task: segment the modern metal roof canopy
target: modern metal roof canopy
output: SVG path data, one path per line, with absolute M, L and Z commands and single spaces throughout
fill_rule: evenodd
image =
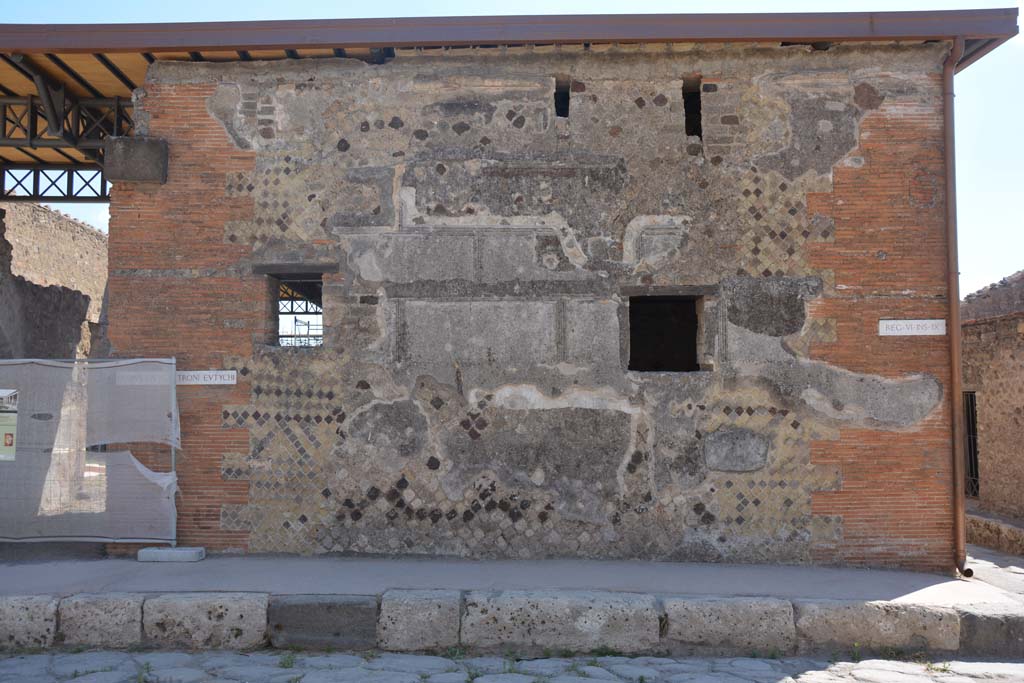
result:
M 103 139 L 132 133 L 131 91 L 144 81 L 147 65 L 158 60 L 237 61 L 334 57 L 354 57 L 373 62 L 384 62 L 396 48 L 615 43 L 716 42 L 788 43 L 965 40 L 965 53 L 957 68 L 961 70 L 1018 33 L 1016 8 L 986 10 L 856 13 L 611 15 L 411 18 L 196 23 L 64 25 L 0 24 L 0 195 L 7 199 L 102 201 L 108 199 L 102 172 Z

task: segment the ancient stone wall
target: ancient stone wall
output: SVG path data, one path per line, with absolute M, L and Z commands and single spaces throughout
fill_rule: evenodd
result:
M 107 235 L 80 221 L 40 205 L 28 203 L 0 203 L 0 209 L 5 210 L 6 237 L 12 248 L 12 272 L 38 285 L 45 286 L 56 285 L 80 292 L 89 298 L 88 321 L 94 323 L 99 322 L 107 278 Z
M 961 320 L 969 321 L 999 316 L 1024 311 L 1024 271 L 1020 271 L 984 288 L 966 296 L 961 303 Z
M 977 424 L 979 492 L 978 501 L 981 507 L 989 511 L 1024 519 L 1024 460 L 1020 455 L 1021 440 L 1024 435 L 1024 309 L 1008 314 L 969 321 L 962 327 L 964 390 L 975 392 Z
M 949 567 L 952 552 L 947 339 L 877 337 L 878 319 L 946 316 L 941 67 L 948 45 L 854 48 L 675 46 L 400 51 L 385 65 L 333 59 L 259 63 L 155 63 L 137 100 L 142 133 L 169 141 L 170 159 L 166 185 L 119 184 L 113 195 L 111 223 L 111 342 L 118 355 L 176 356 L 182 369 L 235 368 L 241 381 L 230 387 L 181 387 L 180 542 L 263 552 L 429 554 L 475 557 L 602 557 Z M 697 298 L 699 371 L 683 373 L 629 371 L 629 297 L 665 294 Z M 300 349 L 274 346 L 273 290 L 262 271 L 323 263 L 325 345 Z M 701 134 L 686 134 L 695 90 L 700 96 Z M 569 88 L 568 117 L 557 116 L 554 95 L 563 85 Z
M 56 285 L 42 286 L 12 271 L 12 245 L 7 239 L 7 222 L 4 208 L 0 208 L 0 358 L 72 358 L 89 353 L 89 331 L 88 312 L 90 304 L 89 297 L 75 290 Z

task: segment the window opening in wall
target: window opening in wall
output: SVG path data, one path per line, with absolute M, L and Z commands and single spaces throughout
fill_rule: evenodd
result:
M 629 370 L 649 372 L 691 372 L 699 370 L 697 350 L 699 298 L 675 296 L 641 296 L 629 298 Z
M 305 347 L 321 346 L 323 342 L 322 275 L 280 276 L 276 278 L 278 286 L 277 298 L 278 346 Z
M 975 392 L 963 392 L 965 424 L 965 436 L 966 442 L 965 455 L 966 461 L 965 494 L 969 497 L 978 497 L 980 489 L 978 450 L 976 397 Z
M 685 133 L 688 136 L 702 137 L 701 106 L 701 77 L 684 77 L 683 94 Z
M 562 118 L 568 118 L 569 114 L 570 94 L 570 79 L 566 76 L 557 76 L 554 94 L 554 103 L 556 116 Z

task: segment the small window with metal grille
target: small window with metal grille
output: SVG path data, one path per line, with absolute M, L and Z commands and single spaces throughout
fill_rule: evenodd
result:
M 318 274 L 307 274 L 298 276 L 281 275 L 276 277 L 277 289 L 277 337 L 278 345 L 284 347 L 315 347 L 323 345 L 322 275 Z

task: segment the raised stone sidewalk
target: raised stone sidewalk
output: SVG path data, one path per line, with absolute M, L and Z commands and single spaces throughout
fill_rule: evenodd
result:
M 501 657 L 463 657 L 457 651 L 446 657 L 382 653 L 342 654 L 297 654 L 293 652 L 262 652 L 247 654 L 227 652 L 188 653 L 184 652 L 128 653 L 111 650 L 72 654 L 16 656 L 0 660 L 0 683 L 217 683 L 642 683 L 973 683 L 1018 683 L 1024 679 L 1024 664 L 999 662 L 865 660 L 829 662 L 808 659 L 704 658 L 626 657 L 616 656 L 558 657 L 529 660 Z
M 831 655 L 855 648 L 862 653 L 1024 658 L 1024 596 L 980 581 L 902 572 L 793 567 L 611 562 L 468 562 L 441 560 L 347 560 L 339 558 L 221 558 L 190 564 L 157 566 L 124 560 L 44 562 L 0 566 L 0 650 L 16 651 L 51 648 L 253 649 L 263 647 L 441 653 L 452 649 L 473 654 L 502 654 L 510 651 L 529 657 L 557 651 L 577 655 L 611 651 L 629 655 L 772 656 Z
M 535 656 L 551 650 L 580 654 L 609 650 L 629 654 L 704 654 L 785 656 L 800 653 L 830 654 L 856 646 L 865 652 L 1024 656 L 1024 608 L 985 613 L 889 601 L 789 600 L 767 597 L 674 596 L 596 591 L 505 591 L 389 590 L 378 596 L 334 595 L 270 595 L 262 593 L 180 593 L 156 595 L 133 593 L 78 594 L 70 596 L 0 596 L 0 648 L 11 651 L 65 647 L 252 649 L 269 643 L 276 647 L 298 648 L 440 652 L 454 647 L 476 653 L 516 652 Z

